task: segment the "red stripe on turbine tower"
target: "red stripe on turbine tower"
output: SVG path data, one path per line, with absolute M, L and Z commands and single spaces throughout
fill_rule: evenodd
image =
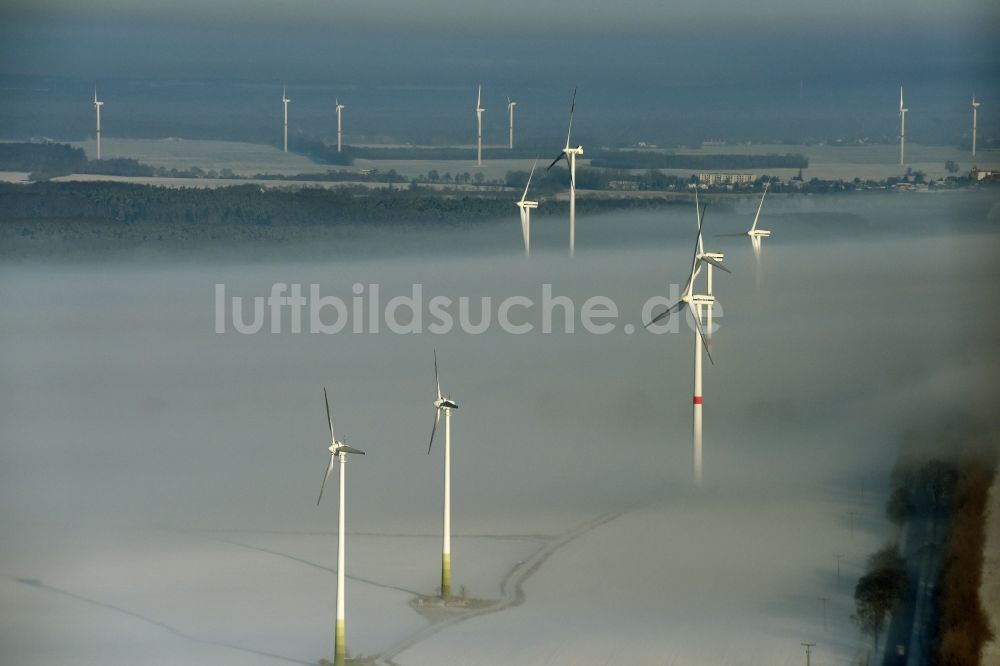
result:
M 700 405 L 704 402 L 702 396 L 697 396 L 696 394 L 693 399 L 693 404 Z

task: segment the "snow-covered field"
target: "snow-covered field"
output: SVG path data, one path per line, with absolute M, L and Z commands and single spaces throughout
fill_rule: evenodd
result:
M 771 237 L 758 265 L 744 239 L 710 239 L 735 274 L 714 279 L 723 311 L 705 381 L 705 488 L 695 492 L 690 483 L 691 332 L 655 336 L 623 327 L 640 321 L 640 304 L 686 277 L 694 223 L 690 208 L 580 219 L 576 259 L 565 257 L 565 220 L 539 221 L 530 260 L 523 259 L 517 222 L 373 232 L 370 236 L 332 237 L 325 260 L 255 259 L 156 255 L 121 261 L 20 262 L 0 266 L 0 662 L 15 664 L 159 664 L 311 663 L 332 652 L 335 504 L 314 505 L 327 454 L 322 388 L 328 386 L 337 435 L 369 453 L 351 460 L 348 481 L 348 646 L 354 652 L 380 653 L 428 625 L 407 603 L 418 593 L 434 593 L 440 566 L 441 449 L 426 455 L 433 400 L 432 348 L 439 352 L 444 388 L 462 404 L 454 420 L 454 582 L 476 598 L 500 598 L 504 577 L 547 545 L 560 545 L 524 575 L 521 602 L 427 634 L 393 659 L 397 664 L 796 664 L 804 657 L 800 642 L 817 642 L 814 665 L 847 664 L 865 642 L 848 620 L 852 588 L 868 554 L 892 535 L 881 506 L 896 435 L 914 415 L 986 398 L 979 388 L 997 367 L 986 350 L 993 329 L 976 325 L 987 304 L 964 287 L 996 283 L 995 235 L 909 232 L 954 218 L 996 219 L 997 203 L 974 192 L 928 196 L 809 197 L 764 208 Z M 351 298 L 353 284 L 380 284 L 382 304 L 420 283 L 425 294 L 477 299 L 518 294 L 539 300 L 543 282 L 577 304 L 595 293 L 613 298 L 622 313 L 615 332 L 512 335 L 494 327 L 482 334 L 290 334 L 215 334 L 214 302 L 217 283 L 234 296 L 268 295 L 274 282 L 321 284 L 323 294 Z M 734 230 L 753 214 L 750 208 L 708 213 L 709 232 Z M 622 515 L 562 542 L 557 539 L 588 520 L 616 511 Z M 537 311 L 514 312 L 513 319 L 538 322 Z M 835 554 L 844 555 L 838 583 Z
M 207 171 L 229 169 L 239 176 L 252 176 L 258 174 L 294 175 L 302 173 L 326 172 L 331 166 L 320 165 L 301 155 L 283 152 L 280 148 L 266 145 L 227 141 L 175 139 L 128 139 L 104 137 L 102 141 L 102 158 L 130 158 L 151 166 L 182 170 L 197 167 Z M 90 160 L 96 158 L 96 143 L 92 140 L 70 143 L 74 146 L 83 148 Z

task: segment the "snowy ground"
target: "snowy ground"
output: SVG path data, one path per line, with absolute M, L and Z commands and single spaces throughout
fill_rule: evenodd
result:
M 324 534 L 186 531 L 102 527 L 80 532 L 71 525 L 18 526 L 18 539 L 5 542 L 0 587 L 4 662 L 24 664 L 81 659 L 76 663 L 133 664 L 136 652 L 148 650 L 155 658 L 147 663 L 312 663 L 332 651 L 336 554 L 336 535 Z M 352 652 L 370 654 L 428 624 L 407 605 L 414 596 L 434 593 L 440 568 L 434 565 L 440 556 L 440 537 L 350 535 L 347 599 Z M 500 582 L 509 569 L 540 546 L 536 539 L 455 538 L 456 582 L 466 586 L 469 595 L 498 599 Z M 36 629 L 48 624 L 52 630 L 42 635 Z
M 279 148 L 268 145 L 226 141 L 171 139 L 126 139 L 107 137 L 102 139 L 102 158 L 130 158 L 151 166 L 183 170 L 198 167 L 206 171 L 212 169 L 219 171 L 229 168 L 237 175 L 252 176 L 261 173 L 283 175 L 324 172 L 333 167 L 317 164 L 308 158 L 294 153 L 285 153 Z M 83 148 L 90 160 L 96 158 L 96 142 L 91 140 L 69 143 L 73 146 Z

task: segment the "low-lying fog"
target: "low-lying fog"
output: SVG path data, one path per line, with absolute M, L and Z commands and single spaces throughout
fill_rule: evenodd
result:
M 636 507 L 565 550 L 555 579 L 543 565 L 522 606 L 441 632 L 410 663 L 433 663 L 460 647 L 470 663 L 501 663 L 510 641 L 523 662 L 580 663 L 620 658 L 650 664 L 661 612 L 678 659 L 730 658 L 735 647 L 698 652 L 721 633 L 756 637 L 742 663 L 778 663 L 808 637 L 774 620 L 802 613 L 794 600 L 822 596 L 837 552 L 850 552 L 854 570 L 888 535 L 880 493 L 894 458 L 896 434 L 917 416 L 963 408 L 990 414 L 997 403 L 997 199 L 978 193 L 810 198 L 768 201 L 760 225 L 774 232 L 757 263 L 747 238 L 713 238 L 749 226 L 754 203 L 707 209 L 707 250 L 724 250 L 733 275 L 714 274 L 723 314 L 705 373 L 705 487 L 691 487 L 692 332 L 653 335 L 641 329 L 641 304 L 686 279 L 694 237 L 694 212 L 688 207 L 580 218 L 576 258 L 566 257 L 567 220 L 541 216 L 534 220 L 531 258 L 523 257 L 517 217 L 497 223 L 361 233 L 331 238 L 330 248 L 283 248 L 274 261 L 152 255 L 118 261 L 24 262 L 0 267 L 0 456 L 0 660 L 9 663 L 133 663 L 135 654 L 155 653 L 162 663 L 273 663 L 275 658 L 312 662 L 330 652 L 332 575 L 290 565 L 274 575 L 262 557 L 206 555 L 193 535 L 239 535 L 243 542 L 280 550 L 263 535 L 325 535 L 336 529 L 336 494 L 315 507 L 328 444 L 322 389 L 327 386 L 337 435 L 369 453 L 349 460 L 347 505 L 350 531 L 432 537 L 440 532 L 441 448 L 426 454 L 434 400 L 432 350 L 437 349 L 444 387 L 461 405 L 453 420 L 453 525 L 458 535 L 559 534 L 602 513 Z M 511 320 L 534 323 L 536 331 L 516 336 L 493 326 L 483 334 L 351 334 L 292 334 L 286 309 L 280 333 L 245 335 L 235 332 L 228 309 L 225 334 L 216 334 L 216 284 L 230 296 L 267 296 L 275 282 L 313 284 L 351 305 L 352 284 L 379 284 L 382 304 L 421 283 L 424 298 L 469 296 L 478 322 L 480 296 L 494 299 L 525 295 L 536 308 L 513 308 Z M 352 582 L 347 641 L 371 655 L 419 623 L 402 595 L 383 599 Z M 403 537 L 357 547 L 369 561 L 348 559 L 348 571 L 385 583 L 400 573 L 375 566 L 380 547 L 408 566 L 405 588 L 432 594 L 439 566 L 434 538 L 417 548 Z M 576 303 L 576 333 L 542 333 L 539 307 L 544 283 Z M 584 333 L 578 309 L 591 295 L 609 296 L 621 311 L 612 333 Z M 611 642 L 593 651 L 561 650 L 592 630 L 597 617 Z M 552 587 L 557 580 L 599 581 L 610 569 L 620 595 L 597 586 Z M 312 557 L 333 568 L 336 541 L 325 538 Z M 720 586 L 716 572 L 737 581 L 763 575 L 774 585 Z M 499 564 L 495 582 L 469 591 L 496 598 L 495 583 L 516 560 Z M 682 617 L 692 623 L 718 616 L 722 625 L 679 630 Z M 472 580 L 456 545 L 455 581 Z M 849 541 L 848 511 L 858 511 L 858 541 Z M 845 659 L 853 644 L 844 638 L 828 659 Z M 538 628 L 563 626 L 560 645 Z M 844 605 L 836 625 L 850 634 Z M 568 609 L 581 621 L 565 625 Z

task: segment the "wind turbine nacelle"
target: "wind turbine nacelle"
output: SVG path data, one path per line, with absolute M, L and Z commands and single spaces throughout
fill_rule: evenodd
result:
M 538 202 L 532 201 L 522 201 L 515 204 L 522 209 L 538 209 Z
M 749 233 L 753 237 L 761 238 L 766 237 L 770 237 L 772 231 L 768 230 L 756 230 Z

